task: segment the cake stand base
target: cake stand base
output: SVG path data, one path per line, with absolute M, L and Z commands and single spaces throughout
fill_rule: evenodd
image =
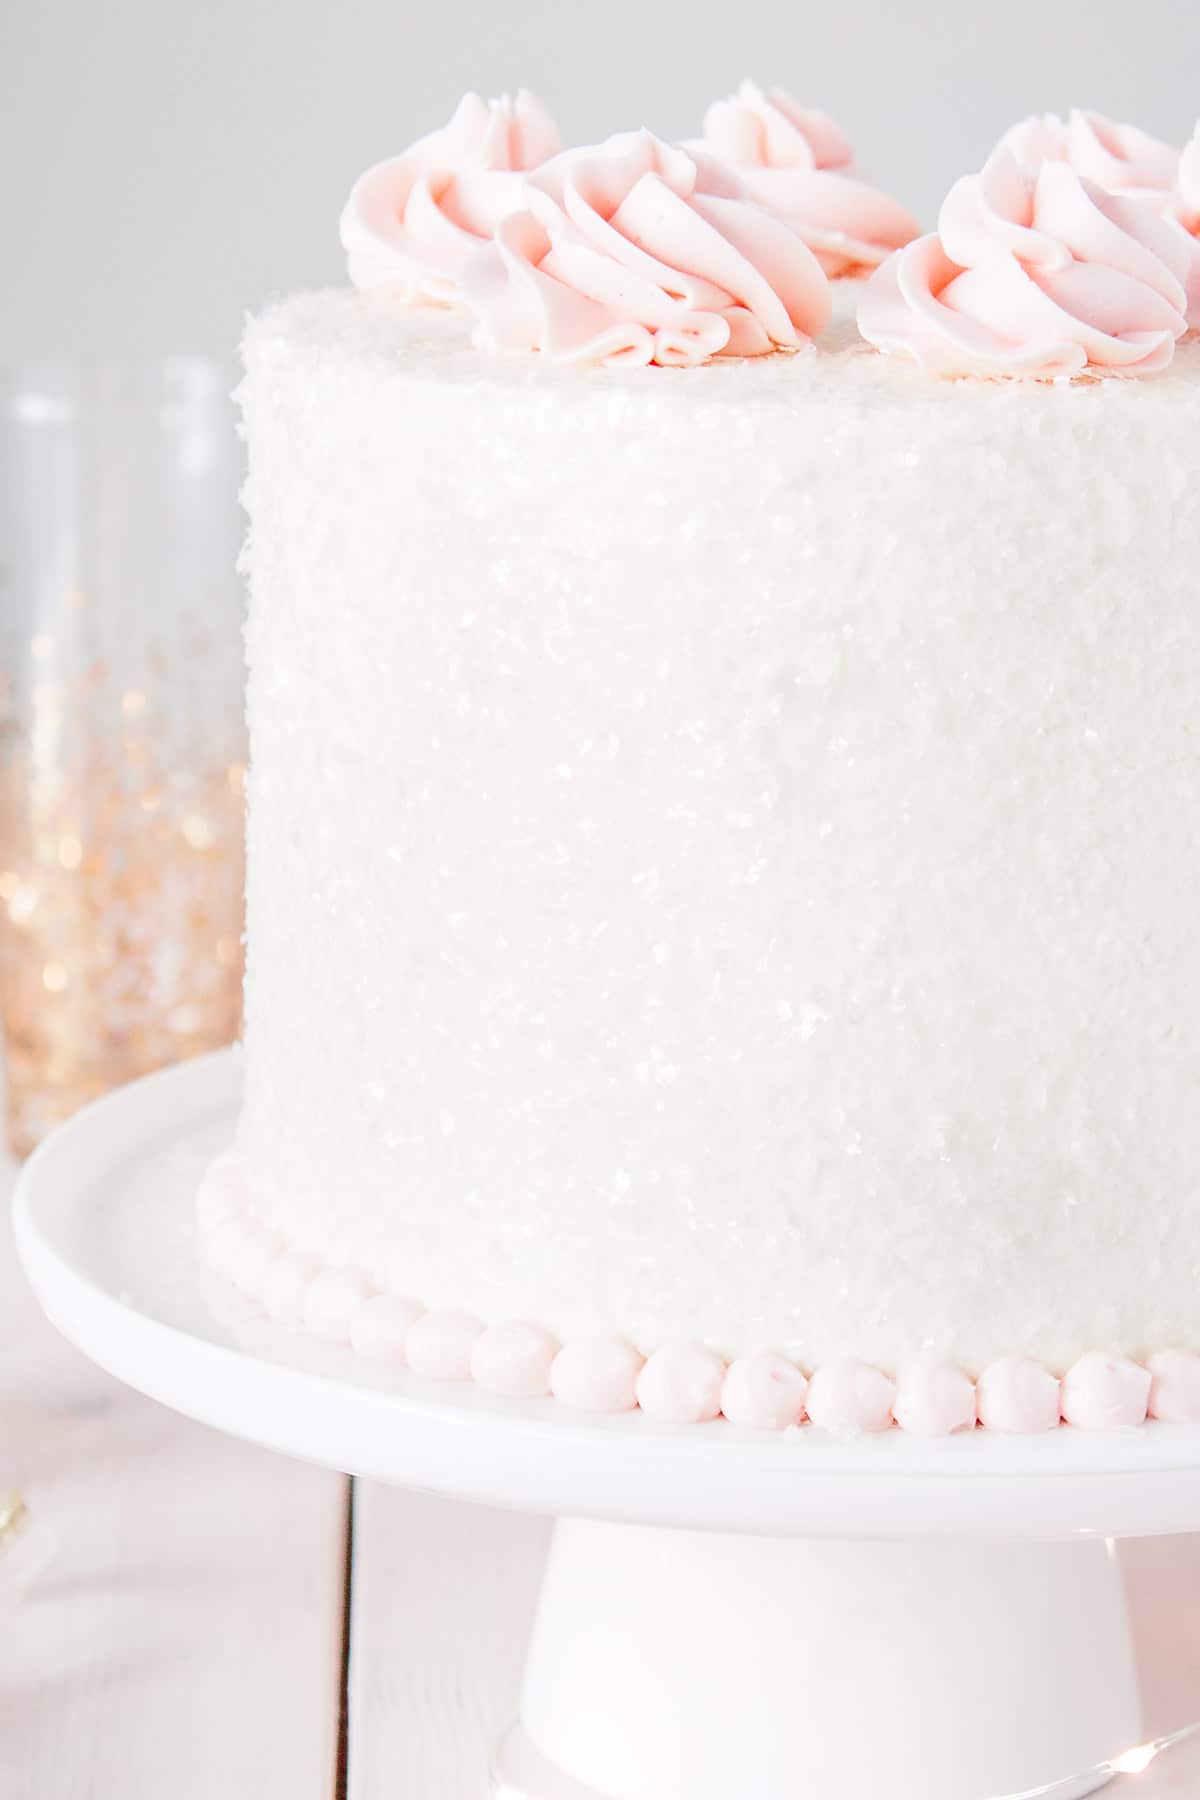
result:
M 494 1767 L 491 1800 L 607 1800 L 555 1768 L 536 1750 L 519 1725 L 514 1728 L 499 1751 Z M 1100 1772 L 1040 1787 L 1023 1795 L 1003 1797 L 1003 1800 L 1082 1800 L 1108 1787 L 1113 1778 L 1112 1772 Z M 840 1800 L 842 1788 L 820 1789 L 796 1786 L 788 1790 L 790 1800 Z M 870 1800 L 890 1800 L 896 1789 L 893 1782 L 883 1793 L 877 1787 Z M 745 1800 L 738 1790 L 736 1800 Z
M 1068 1800 L 1097 1791 L 1142 1731 L 1136 1672 L 1115 1546 L 1102 1540 L 1047 1543 L 786 1541 L 564 1520 L 557 1528 L 525 1671 L 519 1722 L 496 1759 L 496 1800 L 899 1800 L 988 1800 L 1037 1794 Z
M 815 1430 L 755 1435 L 724 1423 L 668 1427 L 642 1415 L 576 1418 L 546 1400 L 513 1400 L 364 1365 L 346 1350 L 299 1339 L 269 1324 L 201 1270 L 192 1227 L 195 1188 L 208 1159 L 231 1141 L 241 1092 L 238 1059 L 220 1055 L 134 1083 L 62 1126 L 24 1168 L 16 1201 L 17 1242 L 28 1276 L 54 1323 L 85 1353 L 130 1385 L 202 1421 L 284 1452 L 381 1481 L 550 1514 L 560 1519 L 529 1655 L 518 1724 L 497 1756 L 495 1794 L 509 1800 L 1078 1800 L 1119 1773 L 1118 1790 L 1169 1740 L 1146 1744 L 1114 1539 L 1195 1530 L 1200 1523 L 1200 1427 L 1153 1424 L 1129 1433 L 1064 1431 L 1011 1440 L 984 1431 L 934 1443 L 896 1432 L 847 1445 Z

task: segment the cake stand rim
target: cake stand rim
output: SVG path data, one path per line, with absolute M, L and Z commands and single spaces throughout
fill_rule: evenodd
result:
M 1039 1537 L 1148 1535 L 1200 1529 L 1200 1426 L 1150 1424 L 1126 1433 L 1058 1432 L 1047 1437 L 922 1440 L 898 1432 L 845 1444 L 806 1428 L 782 1437 L 716 1424 L 665 1427 L 638 1414 L 596 1419 L 567 1412 L 553 1401 L 515 1401 L 399 1373 L 384 1377 L 344 1351 L 288 1339 L 264 1349 L 237 1344 L 217 1318 L 197 1324 L 207 1272 L 179 1248 L 191 1230 L 191 1191 L 165 1177 L 162 1202 L 145 1215 L 137 1255 L 102 1281 L 90 1266 L 85 1232 L 98 1198 L 125 1218 L 136 1172 L 227 1116 L 230 1128 L 241 1094 L 241 1052 L 231 1047 L 152 1074 L 94 1102 L 50 1135 L 21 1171 L 14 1199 L 15 1244 L 27 1277 L 48 1317 L 75 1347 L 126 1384 L 181 1413 L 295 1457 L 383 1481 L 533 1512 L 677 1527 L 786 1536 Z M 187 1326 L 171 1320 L 178 1298 L 155 1291 L 156 1274 L 172 1259 L 190 1310 Z

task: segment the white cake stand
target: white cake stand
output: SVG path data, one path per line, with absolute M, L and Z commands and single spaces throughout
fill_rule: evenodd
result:
M 809 1428 L 780 1436 L 742 1432 L 724 1423 L 668 1429 L 639 1415 L 595 1420 L 567 1414 L 549 1401 L 514 1402 L 364 1366 L 348 1353 L 302 1341 L 262 1322 L 201 1270 L 193 1246 L 191 1200 L 204 1162 L 230 1141 L 240 1094 L 239 1060 L 226 1052 L 144 1080 L 99 1102 L 57 1132 L 27 1165 L 16 1193 L 16 1230 L 24 1267 L 49 1316 L 73 1343 L 122 1381 L 194 1418 L 286 1453 L 379 1480 L 559 1517 L 525 1675 L 520 1722 L 497 1755 L 496 1792 L 507 1800 L 979 1800 L 1020 1795 L 1075 1800 L 1147 1761 L 1128 1620 L 1112 1540 L 1200 1528 L 1200 1428 L 1152 1425 L 1135 1432 L 922 1442 L 903 1435 L 840 1444 Z

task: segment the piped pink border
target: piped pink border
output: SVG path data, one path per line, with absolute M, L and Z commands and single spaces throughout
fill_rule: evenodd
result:
M 472 1382 L 492 1393 L 515 1397 L 553 1397 L 565 1407 L 596 1414 L 641 1410 L 664 1423 L 698 1423 L 720 1417 L 753 1429 L 780 1430 L 809 1423 L 844 1437 L 897 1429 L 934 1438 L 983 1429 L 1018 1435 L 1060 1428 L 1127 1429 L 1154 1421 L 1200 1423 L 1200 1355 L 1176 1349 L 1156 1353 L 1143 1363 L 1097 1351 L 1087 1352 L 1062 1378 L 1024 1357 L 1006 1357 L 987 1367 L 976 1382 L 954 1367 L 930 1358 L 917 1359 L 893 1377 L 851 1359 L 824 1364 L 808 1375 L 779 1353 L 762 1352 L 728 1362 L 709 1346 L 694 1342 L 668 1343 L 645 1357 L 621 1338 L 598 1336 L 560 1341 L 538 1325 L 515 1319 L 487 1324 L 465 1311 L 426 1308 L 417 1300 L 378 1291 L 360 1269 L 326 1266 L 294 1252 L 250 1215 L 239 1158 L 230 1150 L 211 1163 L 197 1192 L 196 1213 L 200 1249 L 210 1266 L 277 1322 L 350 1347 L 363 1357 L 437 1380 Z

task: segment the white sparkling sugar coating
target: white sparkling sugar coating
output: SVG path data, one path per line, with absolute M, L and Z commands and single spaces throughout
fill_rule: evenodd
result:
M 995 1358 L 1021 1354 L 1061 1372 L 1091 1347 L 1134 1358 L 1164 1344 L 1200 1348 L 1200 932 L 1200 732 L 1200 346 L 1186 342 L 1162 378 L 1063 385 L 934 383 L 837 335 L 826 352 L 689 371 L 577 370 L 471 351 L 462 321 L 334 294 L 294 300 L 251 325 L 244 399 L 250 454 L 250 784 L 246 1103 L 240 1138 L 254 1215 L 296 1252 L 367 1272 L 375 1286 L 489 1321 L 529 1318 L 561 1340 L 615 1334 L 642 1350 L 694 1338 L 733 1358 L 771 1342 L 807 1369 L 847 1356 L 892 1371 L 926 1355 L 977 1373 Z M 460 1335 L 434 1355 L 466 1372 L 471 1348 Z

